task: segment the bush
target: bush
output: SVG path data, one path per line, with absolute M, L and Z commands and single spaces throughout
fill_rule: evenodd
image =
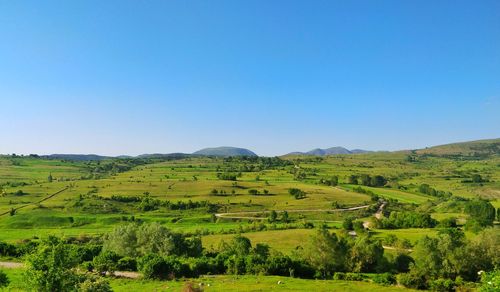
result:
M 389 273 L 384 273 L 382 274 L 377 274 L 373 277 L 373 281 L 378 284 L 385 285 L 391 285 L 397 282 L 393 274 Z
M 54 237 L 50 237 L 39 245 L 35 251 L 27 256 L 25 261 L 26 269 L 23 278 L 25 284 L 28 291 L 66 291 L 65 287 L 75 287 L 81 279 L 73 268 L 76 266 L 77 262 L 67 245 L 63 244 L 62 241 Z
M 429 286 L 430 290 L 434 291 L 438 291 L 449 292 L 455 291 L 456 283 L 451 279 L 446 279 L 440 278 L 435 280 L 429 281 Z
M 491 272 L 486 273 L 482 272 L 481 275 L 481 285 L 479 289 L 479 291 L 484 292 L 489 292 L 500 291 L 500 270 L 496 270 Z
M 18 256 L 18 252 L 17 251 L 16 246 L 13 245 L 8 243 L 2 242 L 0 242 L 0 256 Z
M 94 267 L 92 262 L 90 261 L 85 261 L 87 262 L 84 262 L 80 265 L 81 269 L 85 270 L 83 271 L 87 271 L 89 272 L 93 271 Z
M 296 199 L 301 199 L 306 197 L 306 193 L 300 189 L 296 188 L 290 188 L 288 191 L 290 195 L 294 197 Z
M 398 284 L 408 288 L 421 289 L 425 289 L 427 288 L 427 284 L 425 279 L 424 276 L 414 272 L 411 272 L 407 273 L 397 274 L 397 280 Z
M 101 272 L 113 272 L 116 270 L 118 261 L 120 260 L 120 256 L 115 253 L 111 251 L 106 251 L 102 252 L 97 256 L 93 259 L 93 265 L 96 271 Z
M 137 263 L 135 259 L 130 257 L 124 257 L 119 260 L 117 264 L 117 269 L 121 271 L 137 271 Z
M 141 273 L 145 279 L 167 279 L 169 276 L 170 268 L 165 261 L 163 257 L 153 254 L 149 254 L 139 259 L 138 263 L 138 268 Z
M 348 281 L 362 281 L 364 280 L 364 276 L 362 274 L 358 273 L 346 273 L 345 276 L 345 280 Z
M 406 211 L 397 212 L 399 211 L 394 211 L 390 213 L 389 218 L 385 218 L 380 221 L 381 225 L 381 228 L 387 229 L 404 228 L 430 228 L 434 227 L 437 223 L 436 219 L 431 218 L 430 214 L 414 212 Z
M 438 225 L 439 227 L 444 228 L 453 228 L 457 227 L 456 218 L 454 217 L 449 217 L 451 218 L 446 218 L 440 221 Z
M 99 277 L 89 277 L 79 285 L 78 290 L 80 292 L 111 292 L 113 291 L 109 283 L 106 279 Z
M 188 265 L 179 261 L 176 257 L 163 257 L 153 254 L 149 254 L 139 259 L 138 264 L 139 271 L 142 273 L 145 279 L 173 279 L 177 277 L 188 277 L 192 275 L 192 273 Z
M 353 230 L 353 218 L 351 217 L 346 217 L 343 221 L 342 225 L 343 229 L 348 230 Z
M 341 272 L 335 272 L 333 276 L 333 279 L 336 280 L 345 280 L 345 273 Z
M 10 280 L 9 280 L 7 275 L 1 270 L 0 271 L 0 289 L 1 289 L 8 286 L 10 282 Z
M 397 272 L 401 272 L 405 273 L 409 271 L 410 264 L 414 262 L 413 258 L 406 254 L 402 253 L 400 254 L 398 254 L 394 259 L 394 264 L 393 262 L 394 267 Z

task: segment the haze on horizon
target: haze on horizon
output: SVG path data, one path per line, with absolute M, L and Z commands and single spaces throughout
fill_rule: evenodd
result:
M 134 155 L 148 153 L 192 152 L 206 147 L 229 146 L 247 148 L 261 155 L 281 155 L 289 152 L 341 146 L 351 149 L 382 150 L 413 149 L 456 142 L 500 137 L 500 1 L 491 0 L 479 1 L 200 1 L 90 1 L 0 1 L 0 153 L 73 153 L 109 155 Z

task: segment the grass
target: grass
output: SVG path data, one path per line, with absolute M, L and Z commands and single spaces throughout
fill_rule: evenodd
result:
M 220 220 L 218 224 L 210 222 L 210 215 L 205 209 L 178 211 L 163 209 L 147 212 L 140 211 L 136 205 L 102 200 L 113 195 L 130 196 L 142 196 L 146 191 L 153 198 L 172 201 L 208 201 L 219 206 L 219 212 L 259 211 L 266 210 L 329 209 L 335 204 L 350 206 L 362 205 L 370 201 L 369 196 L 351 191 L 354 186 L 345 184 L 349 175 L 354 174 L 384 175 L 390 179 L 392 188 L 380 188 L 362 187 L 380 195 L 405 203 L 422 204 L 434 198 L 418 193 L 418 186 L 424 182 L 439 190 L 450 191 L 457 195 L 468 197 L 480 196 L 500 199 L 500 172 L 498 168 L 500 158 L 496 156 L 480 160 L 456 160 L 440 157 L 419 156 L 417 162 L 406 162 L 407 153 L 370 153 L 358 155 L 336 155 L 323 158 L 305 157 L 286 157 L 307 174 L 305 179 L 296 181 L 290 170 L 295 167 L 274 167 L 246 172 L 242 172 L 236 183 L 218 179 L 217 174 L 221 167 L 237 169 L 251 164 L 247 162 L 225 162 L 220 158 L 189 158 L 167 161 L 152 161 L 148 164 L 136 166 L 125 172 L 102 174 L 99 179 L 91 178 L 92 169 L 98 165 L 94 162 L 76 162 L 25 157 L 15 158 L 0 155 L 0 213 L 24 206 L 12 217 L 8 215 L 0 216 L 0 239 L 15 240 L 48 234 L 78 235 L 82 233 L 95 234 L 106 232 L 115 225 L 122 223 L 122 218 L 134 216 L 145 221 L 158 221 L 176 230 L 194 232 L 201 230 L 216 232 L 231 230 L 235 231 L 247 222 L 236 222 L 232 220 Z M 337 214 L 317 213 L 294 214 L 291 219 L 341 221 L 342 217 Z M 480 173 L 490 181 L 481 185 L 461 182 L 475 173 Z M 341 187 L 330 187 L 318 183 L 321 178 L 328 178 L 334 175 L 339 176 Z M 307 194 L 305 199 L 297 200 L 288 195 L 288 189 L 293 187 L 303 189 Z M 444 209 L 432 214 L 434 218 L 441 219 L 457 212 Z M 248 193 L 249 188 L 269 192 L 269 196 L 255 196 Z M 210 194 L 213 189 L 226 192 L 224 196 L 214 196 Z M 66 190 L 40 203 L 35 203 L 65 188 Z M 46 179 L 50 173 L 54 179 L 51 183 Z M 496 200 L 493 204 L 500 208 L 500 201 Z M 19 190 L 23 190 L 23 195 L 14 195 Z
M 371 291 L 375 292 L 380 291 L 412 291 L 408 289 L 392 286 L 381 286 L 373 283 L 365 282 L 356 282 L 325 280 L 311 280 L 273 276 L 215 276 L 211 277 L 202 277 L 198 279 L 187 280 L 197 286 L 203 282 L 204 291 L 309 291 Z M 112 280 L 112 287 L 116 292 L 125 291 L 180 291 L 184 285 L 185 281 L 176 281 L 172 282 L 123 280 Z M 279 280 L 283 284 L 278 284 Z
M 297 246 L 302 246 L 307 243 L 307 239 L 316 231 L 312 229 L 291 229 L 289 230 L 276 230 L 257 232 L 251 232 L 243 234 L 242 235 L 250 239 L 253 245 L 260 243 L 268 244 L 271 248 L 289 255 Z M 209 249 L 217 248 L 221 241 L 229 241 L 235 236 L 230 234 L 226 234 L 224 235 L 213 235 L 203 236 L 202 239 L 203 246 Z
M 181 291 L 186 282 L 192 283 L 196 286 L 203 282 L 204 291 L 305 291 L 309 289 L 317 291 L 390 291 L 411 291 L 413 290 L 392 286 L 383 286 L 368 282 L 359 282 L 324 280 L 312 280 L 273 276 L 204 276 L 194 279 L 185 279 L 174 281 L 158 281 L 150 280 L 110 278 L 110 283 L 114 292 L 118 292 L 122 291 L 126 292 L 133 291 Z M 23 269 L 2 269 L 7 275 L 11 283 L 5 290 L 8 291 L 26 291 L 23 279 Z M 283 284 L 277 284 L 279 280 Z

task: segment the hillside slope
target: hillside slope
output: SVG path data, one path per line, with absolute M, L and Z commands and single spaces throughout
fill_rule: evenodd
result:
M 423 149 L 416 150 L 417 154 L 449 155 L 461 155 L 468 156 L 481 155 L 485 155 L 500 154 L 500 138 L 495 139 L 481 140 L 474 141 L 455 143 L 448 144 L 431 147 Z

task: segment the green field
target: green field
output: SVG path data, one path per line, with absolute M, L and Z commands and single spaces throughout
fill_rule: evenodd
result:
M 313 289 L 317 291 L 390 291 L 415 291 L 399 287 L 384 286 L 368 282 L 336 281 L 330 280 L 308 280 L 285 277 L 269 276 L 207 276 L 194 279 L 187 279 L 175 281 L 152 281 L 125 279 L 111 279 L 111 285 L 113 290 L 118 292 L 137 291 L 182 291 L 183 287 L 188 283 L 192 283 L 195 287 L 201 284 L 205 291 L 303 291 L 306 289 Z M 17 269 L 4 269 L 12 282 L 6 291 L 24 291 L 24 287 L 22 281 L 22 276 L 23 270 Z M 280 280 L 281 284 L 277 284 Z
M 469 216 L 464 210 L 464 200 L 479 197 L 490 200 L 496 208 L 500 207 L 500 157 L 494 154 L 485 158 L 469 159 L 403 152 L 350 155 L 336 155 L 324 157 L 286 156 L 272 161 L 202 157 L 162 158 L 89 161 L 72 161 L 30 157 L 0 156 L 0 241 L 17 244 L 29 239 L 36 241 L 54 235 L 64 238 L 98 238 L 115 227 L 130 222 L 157 222 L 173 231 L 200 236 L 205 251 L 217 251 L 223 242 L 229 242 L 239 233 L 250 239 L 253 245 L 267 244 L 273 252 L 292 255 L 297 248 L 305 246 L 321 224 L 338 234 L 342 232 L 343 221 L 349 217 L 361 222 L 371 221 L 382 201 L 388 205 L 381 215 L 384 219 L 393 211 L 409 211 L 428 214 L 438 222 L 450 218 L 456 218 L 460 227 L 468 222 Z M 320 291 L 398 291 L 404 289 L 393 286 L 382 286 L 368 282 L 321 280 L 311 280 L 272 276 L 218 276 L 201 276 L 191 281 L 197 285 L 202 282 L 205 291 L 303 291 L 309 289 Z M 114 291 L 181 291 L 185 281 L 158 281 L 130 279 L 110 279 Z M 436 237 L 440 228 L 404 228 L 386 229 L 370 227 L 369 233 L 375 238 L 384 240 L 393 235 L 399 240 L 407 240 L 412 245 L 425 236 Z M 23 290 L 20 270 L 6 270 L 12 282 L 9 291 Z M 363 175 L 384 177 L 384 186 L 360 185 Z M 418 187 L 422 184 L 427 184 L 438 192 L 451 193 L 445 198 L 422 193 Z M 304 198 L 294 198 L 288 191 L 293 188 L 298 189 L 304 194 Z M 477 184 L 470 181 L 473 174 L 481 174 L 483 181 Z M 339 185 L 332 186 L 323 182 L 335 176 Z M 467 239 L 475 239 L 476 233 L 466 232 Z M 349 177 L 354 175 L 360 183 L 355 186 Z M 276 211 L 277 218 L 270 220 L 271 211 Z M 385 252 L 396 255 L 396 251 L 390 248 Z M 285 210 L 289 217 L 283 219 Z

